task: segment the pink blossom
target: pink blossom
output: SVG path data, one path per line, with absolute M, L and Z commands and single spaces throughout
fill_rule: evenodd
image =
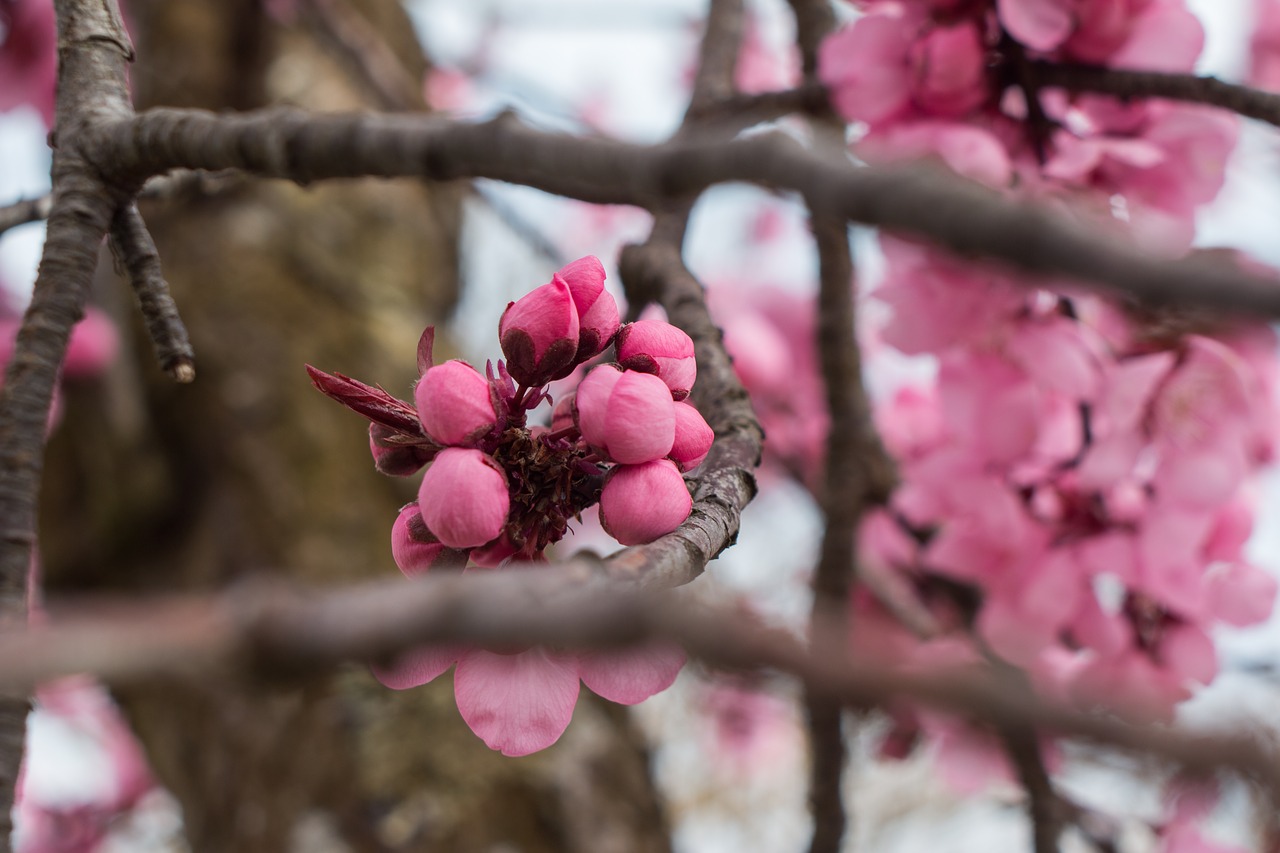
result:
M 912 44 L 909 52 L 915 76 L 913 87 L 915 104 L 924 112 L 938 116 L 962 116 L 982 104 L 989 95 L 986 78 L 985 47 L 977 23 L 968 21 L 952 26 L 938 26 Z
M 857 143 L 856 152 L 871 163 L 893 163 L 935 158 L 957 174 L 993 187 L 1007 187 L 1013 179 L 1014 166 L 1008 147 L 989 129 L 947 120 L 925 120 L 895 122 L 874 128 Z
M 506 475 L 498 464 L 489 456 L 475 449 L 450 447 L 440 452 L 425 473 L 419 491 L 419 508 L 426 526 L 441 542 L 452 548 L 469 548 L 483 545 L 497 537 L 505 525 L 509 508 L 509 498 Z
M 54 101 L 57 61 L 55 16 L 52 3 L 42 0 L 0 0 L 0 72 L 0 112 L 28 103 L 36 108 L 47 126 L 52 127 L 54 118 Z
M 529 387 L 539 386 L 569 373 L 574 367 L 580 333 L 580 320 L 569 285 L 557 275 L 550 282 L 535 289 L 517 301 L 509 303 L 499 322 L 500 343 L 507 360 L 507 369 L 516 380 Z
M 98 308 L 88 307 L 81 321 L 73 327 L 64 361 L 63 374 L 69 378 L 81 378 L 99 375 L 116 359 L 119 351 L 119 337 L 114 323 Z
M 1010 35 L 1031 49 L 1040 52 L 1048 52 L 1060 46 L 1071 33 L 1074 26 L 1072 0 L 996 0 L 1000 22 Z
M 714 433 L 701 414 L 696 408 L 686 402 L 675 402 L 674 406 L 675 418 L 675 431 L 674 442 L 669 456 L 681 471 L 686 472 L 698 467 L 706 457 L 714 440 Z
M 660 459 L 637 465 L 618 465 L 608 474 L 600 499 L 599 515 L 602 525 L 608 533 L 624 545 L 645 544 L 673 531 L 688 517 L 692 507 L 692 500 L 678 469 L 670 460 Z
M 668 323 L 652 320 L 641 320 L 621 327 L 616 338 L 618 362 L 623 368 L 657 375 L 668 386 L 674 399 L 681 400 L 687 397 L 696 379 L 697 370 L 693 342 L 684 331 Z
M 459 646 L 423 648 L 402 656 L 391 668 L 375 668 L 375 674 L 388 688 L 407 689 L 429 682 L 457 664 L 454 680 L 455 699 L 464 721 L 491 748 L 511 757 L 525 755 L 544 749 L 556 742 L 569 724 L 578 697 L 580 680 L 604 698 L 623 704 L 635 704 L 669 687 L 684 664 L 684 653 L 676 646 L 656 645 L 616 651 L 578 654 L 535 647 L 516 652 L 501 652 Z
M 392 439 L 402 435 L 381 424 L 372 422 L 369 427 L 370 449 L 377 471 L 390 476 L 410 476 L 416 473 L 434 458 L 436 448 L 395 443 Z
M 1250 85 L 1274 91 L 1280 91 L 1280 0 L 1253 0 L 1254 22 L 1250 42 L 1250 63 L 1247 78 Z
M 1206 598 L 1206 610 L 1213 618 L 1234 626 L 1243 627 L 1264 622 L 1271 614 L 1277 595 L 1277 579 L 1270 573 L 1246 563 L 1223 563 L 1210 569 L 1205 578 L 1204 591 Z
M 631 370 L 621 371 L 611 365 L 603 365 L 590 372 L 580 385 L 575 396 L 578 426 L 585 440 L 613 461 L 632 464 L 659 459 L 671 452 L 676 437 L 676 414 L 670 391 L 660 378 Z
M 412 503 L 403 507 L 392 527 L 392 554 L 397 565 L 407 577 L 413 577 L 424 573 L 433 567 L 462 569 L 466 562 L 466 553 L 449 548 L 437 541 L 427 528 L 416 503 Z
M 579 319 L 579 341 L 576 356 L 576 362 L 582 362 L 597 355 L 609 346 L 620 325 L 620 315 L 615 300 L 604 288 L 605 272 L 598 258 L 589 255 L 564 266 L 557 274 L 569 287 Z
M 839 113 L 848 120 L 875 123 L 893 118 L 908 106 L 911 94 L 911 74 L 909 57 L 911 34 L 908 23 L 899 8 L 875 8 L 849 26 L 830 36 L 822 43 L 819 54 L 819 79 L 830 91 L 833 103 Z
M 419 381 L 414 390 L 414 400 L 425 431 L 432 438 L 444 445 L 471 445 L 496 428 L 497 422 L 488 381 L 467 362 L 455 359 L 429 368 Z

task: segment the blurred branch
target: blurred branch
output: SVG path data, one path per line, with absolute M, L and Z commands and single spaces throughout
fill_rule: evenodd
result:
M 407 583 L 401 578 L 321 591 L 274 585 L 246 585 L 217 595 L 124 601 L 50 602 L 50 621 L 43 627 L 0 632 L 0 689 L 22 688 L 53 677 L 79 672 L 95 673 L 115 684 L 157 678 L 256 674 L 265 677 L 327 670 L 341 662 L 383 659 L 422 644 L 457 641 L 483 645 L 542 644 L 579 648 L 609 647 L 661 639 L 681 642 L 692 655 L 714 666 L 735 669 L 767 668 L 796 676 L 815 691 L 851 706 L 874 706 L 901 698 L 998 726 L 1021 725 L 1164 759 L 1200 775 L 1225 767 L 1280 795 L 1280 755 L 1265 740 L 1241 734 L 1197 734 L 1166 727 L 1131 725 L 1108 715 L 1083 713 L 1043 700 L 988 668 L 972 666 L 960 671 L 903 671 L 868 661 L 852 661 L 826 645 L 807 647 L 787 630 L 764 626 L 742 606 L 699 606 L 672 594 L 645 593 L 600 582 L 594 562 L 573 559 L 556 568 L 516 566 L 511 571 L 433 574 Z
M 0 208 L 0 235 L 13 228 L 29 223 L 43 220 L 48 218 L 52 204 L 52 197 L 48 195 L 39 198 L 19 201 Z
M 1000 737 L 1027 797 L 1027 810 L 1031 825 L 1035 853 L 1056 853 L 1059 849 L 1058 841 L 1061 833 L 1064 806 L 1054 789 L 1044 762 L 1035 728 L 1022 724 L 1003 727 L 1000 731 Z
M 1207 259 L 1174 261 L 1154 257 L 1111 235 L 1029 202 L 1012 201 L 991 190 L 942 172 L 920 167 L 867 168 L 802 146 L 782 134 L 765 134 L 729 141 L 676 141 L 651 147 L 600 139 L 584 139 L 530 129 L 508 114 L 478 125 L 409 115 L 316 115 L 277 109 L 221 117 L 195 110 L 162 109 L 88 128 L 83 142 L 99 169 L 135 181 L 173 168 L 236 169 L 303 182 L 326 178 L 372 176 L 419 176 L 441 180 L 483 177 L 523 184 L 584 201 L 629 204 L 657 210 L 719 182 L 742 181 L 803 194 L 813 203 L 848 219 L 933 242 L 963 256 L 995 258 L 1031 274 L 1065 276 L 1154 304 L 1183 303 L 1260 316 L 1280 317 L 1280 288 L 1275 281 Z
M 128 274 L 161 368 L 177 382 L 188 383 L 195 379 L 194 354 L 187 332 L 162 273 L 158 251 L 135 203 L 129 203 L 117 212 L 110 229 L 110 246 Z
M 1158 98 L 1203 104 L 1224 109 L 1280 127 L 1280 95 L 1274 93 L 1222 81 L 1210 76 L 1129 70 L 1037 61 L 1029 63 L 1029 69 L 1040 87 L 1060 87 L 1070 91 L 1106 94 L 1125 99 L 1140 98 Z

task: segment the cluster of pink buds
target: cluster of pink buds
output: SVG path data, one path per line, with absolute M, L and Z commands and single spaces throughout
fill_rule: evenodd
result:
M 547 283 L 507 307 L 498 326 L 505 361 L 487 364 L 484 375 L 461 359 L 432 364 L 433 330 L 427 329 L 419 346 L 419 378 L 412 405 L 349 378 L 308 368 L 318 389 L 370 419 L 370 443 L 377 467 L 386 474 L 406 476 L 429 464 L 419 489 L 418 518 L 406 528 L 416 543 L 435 548 L 434 555 L 467 554 L 479 565 L 493 566 L 512 558 L 534 561 L 567 533 L 569 521 L 597 502 L 603 527 L 624 545 L 644 544 L 674 530 L 691 512 L 691 500 L 682 475 L 705 459 L 714 434 L 696 409 L 685 401 L 697 375 L 692 340 L 667 322 L 647 320 L 621 325 L 617 305 L 605 288 L 601 262 L 590 256 L 566 265 Z M 529 413 L 551 399 L 547 384 L 570 376 L 613 345 L 617 363 L 596 365 L 554 408 L 549 426 L 529 425 Z
M 686 401 L 696 377 L 693 341 L 683 331 L 664 322 L 648 320 L 622 325 L 600 261 L 591 255 L 566 265 L 548 282 L 507 307 L 499 322 L 500 343 L 506 358 L 480 372 L 461 359 L 433 364 L 433 329 L 427 328 L 418 346 L 419 379 L 412 404 L 345 376 L 308 368 L 316 388 L 370 420 L 370 445 L 377 468 L 388 475 L 409 476 L 426 466 L 416 503 L 404 507 L 392 528 L 393 557 L 410 577 L 432 568 L 493 567 L 512 562 L 544 560 L 544 549 L 566 536 L 570 521 L 598 502 L 601 525 L 623 545 L 645 544 L 676 529 L 688 516 L 693 504 L 682 474 L 700 465 L 710 449 L 714 433 L 697 410 Z M 650 649 L 624 654 L 578 656 L 534 648 L 519 651 L 443 648 L 421 650 L 378 675 L 389 686 L 400 688 L 424 684 L 456 664 L 455 690 L 464 719 L 490 746 L 509 754 L 524 754 L 554 743 L 569 721 L 580 678 L 604 697 L 630 704 L 668 687 L 684 660 L 678 649 Z M 575 390 L 553 402 L 548 384 L 584 373 Z M 530 413 L 552 402 L 549 425 L 530 425 Z M 586 368 L 613 346 L 616 361 Z M 518 674 L 522 689 L 499 689 Z

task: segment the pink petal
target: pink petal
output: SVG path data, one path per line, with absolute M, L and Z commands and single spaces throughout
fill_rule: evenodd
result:
M 510 499 L 505 475 L 496 462 L 480 451 L 467 448 L 446 448 L 436 458 L 424 475 L 419 491 L 419 509 L 428 528 L 441 542 L 453 548 L 470 548 L 486 544 L 500 534 L 506 522 Z
M 1246 563 L 1234 563 L 1213 567 L 1206 577 L 1205 590 L 1208 601 L 1208 611 L 1215 618 L 1239 628 L 1264 622 L 1271 614 L 1277 595 L 1277 580 L 1272 574 Z
M 1134 23 L 1131 35 L 1120 50 L 1111 56 L 1108 64 L 1114 67 L 1148 71 L 1184 72 L 1192 69 L 1204 46 L 1205 35 L 1203 26 L 1194 14 L 1179 4 L 1154 2 L 1150 4 Z
M 606 424 L 609 398 L 622 375 L 622 371 L 614 365 L 606 364 L 591 370 L 579 384 L 574 395 L 574 412 L 578 428 L 588 443 L 598 448 L 604 448 L 607 442 Z
M 464 721 L 489 747 L 509 756 L 522 756 L 544 749 L 558 740 L 570 721 L 579 693 L 578 665 L 575 658 L 556 654 L 536 647 L 514 655 L 499 654 L 479 649 L 468 650 L 459 660 L 454 680 L 456 701 Z
M 1007 345 L 1007 351 L 1019 362 L 1030 378 L 1042 386 L 1063 394 L 1074 400 L 1089 401 L 1097 394 L 1101 383 L 1101 371 L 1098 357 L 1085 338 L 1080 324 L 1065 317 L 1055 316 L 1036 322 L 1019 323 Z
M 669 387 L 675 400 L 686 398 L 696 378 L 696 364 L 693 342 L 684 331 L 668 323 L 654 320 L 642 320 L 624 325 L 619 331 L 616 340 L 618 362 L 624 369 L 656 374 Z
M 1217 673 L 1218 667 L 1216 652 L 1213 642 L 1206 633 L 1194 625 L 1184 623 L 1171 626 L 1160 640 L 1159 655 L 1166 667 L 1183 678 L 1202 684 L 1208 684 Z
M 911 81 L 907 55 L 911 44 L 908 26 L 901 16 L 877 10 L 858 19 L 851 25 L 829 36 L 819 48 L 819 79 L 830 89 L 832 101 L 838 112 L 848 120 L 875 123 L 892 117 L 909 105 Z
M 402 690 L 424 685 L 447 671 L 469 648 L 464 645 L 423 646 L 409 651 L 398 657 L 390 666 L 372 665 L 374 676 L 384 685 L 394 690 Z
M 605 415 L 604 446 L 609 456 L 615 461 L 628 464 L 636 464 L 662 458 L 672 451 L 676 429 L 675 405 L 668 386 L 658 376 L 629 370 L 624 372 L 611 390 Z
M 637 465 L 617 465 L 608 475 L 600 497 L 599 514 L 602 525 L 608 533 L 624 545 L 645 544 L 673 531 L 689 516 L 693 502 L 677 468 L 670 460 L 661 459 Z
M 1073 18 L 1067 3 L 1062 0 L 998 0 L 997 9 L 1001 24 L 1016 39 L 1034 51 L 1047 52 L 1061 45 L 1071 33 L 1073 26 Z
M 420 420 L 429 436 L 444 445 L 467 445 L 496 427 L 497 418 L 492 403 L 488 381 L 467 362 L 455 359 L 429 368 L 415 387 L 414 397 Z
M 674 402 L 675 424 L 674 442 L 669 455 L 682 471 L 688 471 L 697 467 L 706 457 L 714 440 L 714 433 L 701 414 L 696 408 L 686 402 Z
M 632 649 L 594 651 L 580 655 L 579 671 L 581 678 L 588 688 L 605 699 L 625 705 L 634 705 L 667 688 L 672 684 L 686 660 L 685 652 L 678 646 L 669 644 L 652 644 Z

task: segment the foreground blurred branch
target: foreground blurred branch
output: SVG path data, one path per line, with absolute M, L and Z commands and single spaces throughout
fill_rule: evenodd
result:
M 125 602 L 100 600 L 50 604 L 51 620 L 46 627 L 0 633 L 0 689 L 23 688 L 55 676 L 88 671 L 116 684 L 165 677 L 202 677 L 254 674 L 265 677 L 323 671 L 345 661 L 377 660 L 426 642 L 458 641 L 495 646 L 536 643 L 582 648 L 634 643 L 657 638 L 676 640 L 709 665 L 736 669 L 766 667 L 798 677 L 813 690 L 855 707 L 873 706 L 905 698 L 997 726 L 1021 725 L 1162 758 L 1199 774 L 1226 767 L 1280 796 L 1280 757 L 1263 741 L 1243 735 L 1200 735 L 1159 727 L 1142 727 L 1050 704 L 990 670 L 907 672 L 845 658 L 821 644 L 808 649 L 788 631 L 766 627 L 736 605 L 711 608 L 694 605 L 671 594 L 640 593 L 600 581 L 593 562 L 577 559 L 554 569 L 531 567 L 466 575 L 444 572 L 407 583 L 400 578 L 323 592 L 268 585 L 247 585 L 219 595 Z

